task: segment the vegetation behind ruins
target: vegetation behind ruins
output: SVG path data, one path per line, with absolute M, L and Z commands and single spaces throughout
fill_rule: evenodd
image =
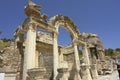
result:
M 114 59 L 117 57 L 118 58 L 120 58 L 120 48 L 113 49 L 109 48 L 107 49 L 105 49 L 105 55 L 110 57 Z
M 0 51 L 4 49 L 6 47 L 10 45 L 11 41 L 14 41 L 12 39 L 2 38 L 4 39 L 0 39 Z
M 113 49 L 109 48 L 107 49 L 105 49 L 105 55 L 111 57 L 113 59 L 117 58 L 115 57 L 120 58 L 120 48 Z M 14 40 L 12 39 L 2 38 L 4 39 L 0 39 L 0 51 L 6 47 L 10 45 L 10 43 Z M 79 51 L 80 57 L 82 57 L 82 51 Z

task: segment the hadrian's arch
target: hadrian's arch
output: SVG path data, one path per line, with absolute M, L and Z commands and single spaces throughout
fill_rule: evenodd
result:
M 20 27 L 16 29 L 14 36 L 15 36 L 16 42 L 22 44 L 18 46 L 21 51 L 21 49 L 24 51 L 20 53 L 24 55 L 24 56 L 22 68 L 23 69 L 22 71 L 21 78 L 22 80 L 26 80 L 27 76 L 29 75 L 30 80 L 31 80 L 33 76 L 39 78 L 41 78 L 45 76 L 50 71 L 46 71 L 44 66 L 38 66 L 38 64 L 43 65 L 44 65 L 44 59 L 43 57 L 45 54 L 43 53 L 51 53 L 52 55 L 52 57 L 50 57 L 45 56 L 46 61 L 45 62 L 48 62 L 45 64 L 47 64 L 51 63 L 51 64 L 46 66 L 49 68 L 52 63 L 52 67 L 53 71 L 50 72 L 53 73 L 52 78 L 52 80 L 56 80 L 60 79 L 64 80 L 68 80 L 69 77 L 73 77 L 70 79 L 74 80 L 92 80 L 91 77 L 90 70 L 89 72 L 90 66 L 90 62 L 87 48 L 87 44 L 83 39 L 82 35 L 77 28 L 77 27 L 74 23 L 69 17 L 65 16 L 63 16 L 59 14 L 53 17 L 49 20 L 47 22 L 47 16 L 43 14 L 40 13 L 41 7 L 30 1 L 26 7 L 25 8 L 25 12 L 27 16 L 28 16 Z M 59 27 L 63 27 L 66 31 L 67 30 L 70 35 L 72 43 L 71 45 L 67 46 L 62 46 L 58 45 L 58 36 L 59 32 L 58 31 Z M 70 76 L 69 72 L 68 71 L 68 62 L 63 60 L 63 54 L 70 54 L 68 53 L 73 53 L 74 61 L 74 75 Z M 78 51 L 78 47 L 81 46 L 82 46 L 82 50 L 84 55 L 84 61 L 85 65 L 82 66 L 84 67 L 83 72 L 82 79 L 81 79 L 80 68 L 81 68 L 79 56 Z M 37 32 L 37 29 L 42 30 L 44 30 L 46 33 Z M 25 39 L 23 39 L 24 35 L 26 35 Z M 41 64 L 39 63 L 38 58 L 41 62 Z M 48 32 L 50 34 L 45 34 Z M 41 56 L 37 54 L 42 54 Z M 48 78 L 47 76 L 46 79 Z M 51 58 L 52 60 L 50 60 Z M 38 74 L 39 72 L 39 76 Z M 41 57 L 38 57 L 39 56 Z M 37 75 L 34 75 L 35 74 Z M 65 76 L 62 76 L 63 75 Z M 50 77 L 49 78 L 50 80 Z
M 55 16 L 50 19 L 49 23 L 54 27 L 55 27 L 55 28 L 57 31 L 60 26 L 67 30 L 73 39 L 74 38 L 78 38 L 78 36 L 80 33 L 76 25 L 75 24 L 69 17 L 61 15 L 62 14 L 59 14 Z
M 77 63 L 75 63 L 77 71 L 81 70 L 80 69 L 79 67 L 80 65 L 79 58 L 77 46 L 78 46 L 77 43 L 74 42 L 75 39 L 77 39 L 79 34 L 80 34 L 79 30 L 78 30 L 76 25 L 74 23 L 69 17 L 60 15 L 60 14 L 57 15 L 51 18 L 49 22 L 51 26 L 52 26 L 56 29 L 55 33 L 53 33 L 55 41 L 54 39 L 55 44 L 54 42 L 53 47 L 53 49 L 56 49 L 52 51 L 54 51 L 56 52 L 53 52 L 53 56 L 57 58 L 53 60 L 55 61 L 54 62 L 59 64 L 55 64 L 54 67 L 54 72 L 56 75 L 53 76 L 57 76 L 57 69 L 60 67 L 62 67 L 62 64 L 64 64 L 63 55 L 64 54 L 68 53 L 67 51 L 66 53 L 64 52 L 62 53 L 62 50 L 61 53 L 60 53 L 58 53 L 58 49 L 56 44 L 58 40 L 57 40 L 59 32 L 58 31 L 59 27 L 63 27 L 66 31 L 67 30 L 71 37 L 73 45 L 72 43 L 71 46 L 68 48 L 74 49 L 72 53 L 76 54 L 74 55 L 75 57 L 75 62 Z M 59 56 L 59 55 L 60 54 L 60 59 L 58 56 Z
M 25 13 L 27 16 L 26 18 L 20 26 L 16 29 L 14 33 L 15 43 L 15 48 L 13 45 L 13 43 L 9 46 L 0 51 L 1 65 L 0 69 L 1 73 L 5 73 L 5 80 L 7 79 L 12 80 L 100 80 L 104 78 L 105 73 L 112 73 L 113 71 L 113 64 L 112 60 L 106 57 L 105 58 L 104 51 L 105 53 L 104 47 L 101 41 L 97 35 L 90 33 L 80 33 L 80 32 L 77 27 L 74 23 L 69 17 L 59 14 L 55 16 L 50 19 L 48 19 L 47 15 L 41 14 L 41 6 L 37 5 L 29 0 L 28 4 L 25 8 Z M 58 44 L 59 40 L 58 41 L 60 27 L 61 27 L 66 30 L 69 35 L 71 42 L 69 45 L 60 45 Z M 80 57 L 79 56 L 78 52 L 78 48 L 81 49 L 82 53 L 82 58 Z M 14 47 L 15 51 L 13 53 L 13 48 Z M 61 38 L 64 39 L 64 37 Z

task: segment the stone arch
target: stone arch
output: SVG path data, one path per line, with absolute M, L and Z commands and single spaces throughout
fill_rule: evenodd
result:
M 80 33 L 80 32 L 75 24 L 69 17 L 61 15 L 62 14 L 59 14 L 55 16 L 50 19 L 49 24 L 53 27 L 58 31 L 59 26 L 61 26 L 68 31 L 71 37 L 73 38 L 78 37 L 78 36 Z
M 65 63 L 63 59 L 63 55 L 61 52 L 61 55 L 59 54 L 58 49 L 58 41 L 57 43 L 58 39 L 57 41 L 58 37 L 58 32 L 59 34 L 58 29 L 60 26 L 62 27 L 66 30 L 67 30 L 71 37 L 73 44 L 72 46 L 74 51 L 74 58 L 75 64 L 74 62 L 76 71 L 73 78 L 75 78 L 75 75 L 77 75 L 77 76 L 76 80 L 81 80 L 81 78 L 79 74 L 80 69 L 79 65 L 80 66 L 79 58 L 78 51 L 78 45 L 76 41 L 74 40 L 78 39 L 79 34 L 80 34 L 79 30 L 78 30 L 76 25 L 74 23 L 70 18 L 66 16 L 61 16 L 63 15 L 59 14 L 57 15 L 53 17 L 52 17 L 48 23 L 49 25 L 53 27 L 54 30 L 52 30 L 56 32 L 53 32 L 53 59 L 54 57 L 53 61 L 54 65 L 53 63 L 54 69 L 53 71 L 54 75 L 54 80 L 57 76 L 57 73 L 59 75 L 57 71 L 59 69 L 57 68 L 63 69 L 66 67 L 64 66 L 62 65 Z M 59 55 L 62 56 L 61 59 L 62 60 L 59 64 L 59 59 L 58 61 Z M 66 68 L 67 67 L 68 69 L 68 64 L 67 62 L 66 66 L 67 64 Z M 63 67 L 60 66 L 61 64 L 62 66 Z

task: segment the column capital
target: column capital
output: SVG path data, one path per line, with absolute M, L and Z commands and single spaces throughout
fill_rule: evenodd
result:
M 85 48 L 88 48 L 88 46 L 86 42 L 85 42 L 83 46 L 81 47 Z
M 74 38 L 72 42 L 74 44 L 72 45 L 77 45 L 78 43 L 78 39 L 76 38 Z
M 58 33 L 57 32 L 53 32 L 53 34 L 52 32 L 53 38 L 57 38 L 58 37 Z
M 29 30 L 36 31 L 37 24 L 33 23 L 27 23 L 27 29 Z

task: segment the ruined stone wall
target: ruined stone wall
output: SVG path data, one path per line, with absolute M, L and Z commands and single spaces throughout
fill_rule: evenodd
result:
M 17 79 L 16 77 L 19 72 L 20 68 L 20 63 L 21 65 L 20 58 L 21 60 L 19 52 L 17 49 L 15 51 L 14 46 L 14 42 L 11 42 L 11 44 L 7 46 L 2 50 L 0 52 L 0 73 L 5 73 L 5 80 L 12 80 L 10 79 L 14 80 L 18 80 Z
M 44 32 L 39 32 L 41 31 L 37 32 L 37 41 L 45 43 L 52 44 L 52 38 L 51 34 L 47 34 Z

